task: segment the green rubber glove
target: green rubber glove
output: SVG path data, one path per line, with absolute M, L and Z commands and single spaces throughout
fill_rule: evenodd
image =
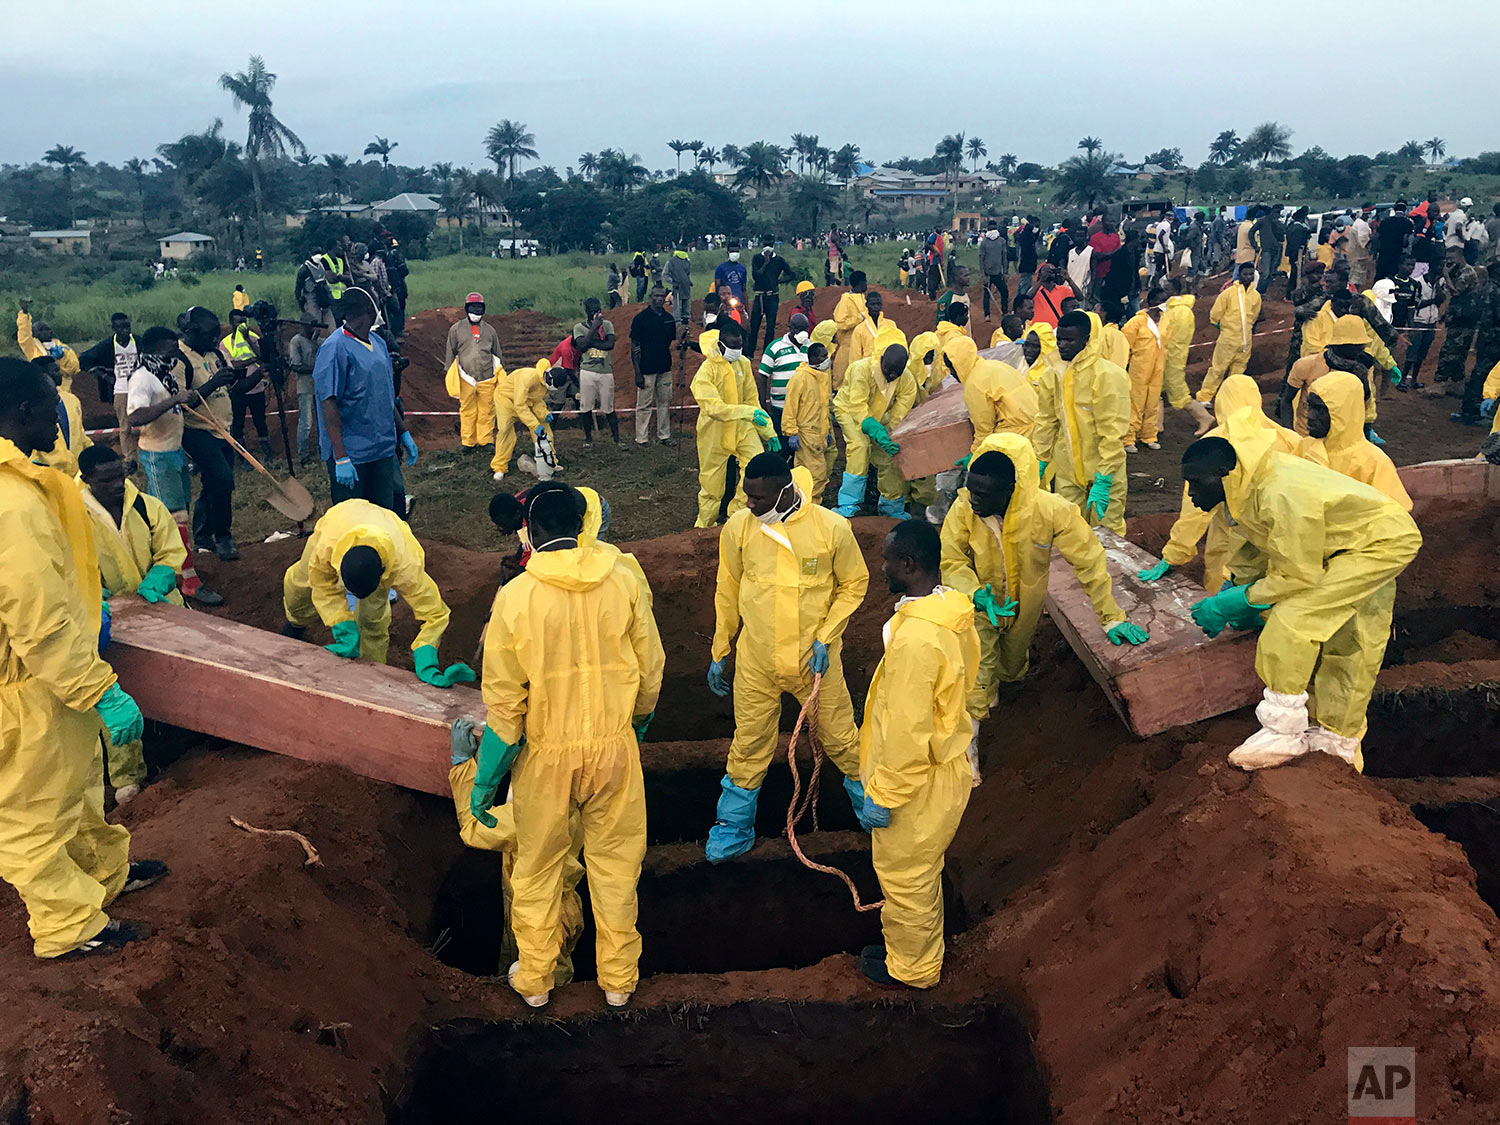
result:
M 440 671 L 436 647 L 424 644 L 413 651 L 415 673 L 422 682 L 435 687 L 450 688 L 458 683 L 473 683 L 477 676 L 470 667 L 463 663 L 456 663 Z
M 782 444 L 779 438 L 774 435 L 767 440 L 767 447 L 769 451 L 779 453 L 782 448 Z
M 645 715 L 634 717 L 631 724 L 635 732 L 638 743 L 643 742 L 645 736 L 654 717 L 654 710 Z
M 1144 643 L 1149 639 L 1149 633 L 1145 628 L 1128 621 L 1115 624 L 1106 630 L 1106 635 L 1111 642 L 1116 645 L 1128 644 L 1137 645 Z
M 890 440 L 887 428 L 877 419 L 873 417 L 867 417 L 861 422 L 861 432 L 883 446 Z
M 174 569 L 157 563 L 149 569 L 136 589 L 136 593 L 146 601 L 152 603 L 162 603 L 176 588 L 177 577 Z
M 1259 613 L 1270 607 L 1253 605 L 1248 599 L 1249 584 L 1241 585 L 1231 585 L 1212 596 L 1195 603 L 1190 611 L 1194 621 L 1211 637 L 1215 637 L 1227 627 L 1243 630 L 1258 629 L 1263 623 Z
M 889 455 L 893 457 L 899 454 L 901 448 L 900 444 L 888 438 L 881 440 L 877 439 L 877 444 Z
M 1039 460 L 1039 481 L 1045 482 L 1046 473 L 1048 468 L 1049 462 L 1045 460 Z
M 1145 582 L 1157 582 L 1171 570 L 1171 565 L 1162 559 L 1156 564 L 1148 568 L 1138 571 L 1138 578 Z
M 962 470 L 967 470 L 972 459 L 972 454 L 966 454 L 954 463 L 955 467 Z
M 144 718 L 137 704 L 116 682 L 109 687 L 94 707 L 108 731 L 112 743 L 118 747 L 142 738 L 144 729 Z
M 1108 508 L 1113 478 L 1112 474 L 1098 473 L 1090 486 L 1085 505 L 1085 512 L 1095 522 L 1102 520 Z
M 1393 365 L 1388 372 L 1391 384 L 1397 386 L 1403 381 L 1403 373 L 1398 365 Z
M 1018 603 L 1015 599 L 1009 599 L 1002 605 L 995 596 L 991 585 L 987 584 L 973 592 L 972 598 L 975 608 L 986 615 L 991 625 L 998 627 L 1001 618 L 1010 618 L 1016 615 Z
M 513 765 L 525 740 L 513 745 L 505 743 L 486 725 L 479 745 L 475 778 L 470 798 L 470 813 L 485 827 L 494 828 L 498 821 L 487 811 L 495 805 L 501 783 Z
M 753 424 L 758 428 L 763 428 L 768 427 L 771 423 L 771 419 L 768 413 L 764 409 L 756 408 L 753 413 L 752 418 Z
M 335 642 L 324 647 L 335 655 L 348 659 L 359 659 L 361 649 L 359 625 L 354 621 L 344 621 L 331 626 Z

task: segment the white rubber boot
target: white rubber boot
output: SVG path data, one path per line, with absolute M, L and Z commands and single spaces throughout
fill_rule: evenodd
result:
M 632 993 L 626 992 L 617 992 L 605 990 L 604 997 L 608 1006 L 615 1008 L 621 1008 L 626 1006 L 632 997 Z
M 551 992 L 545 992 L 538 995 L 526 995 L 522 994 L 522 998 L 530 1008 L 541 1008 L 549 1002 Z M 519 961 L 512 963 L 507 973 L 508 982 L 515 988 L 515 976 L 519 969 Z
M 1339 758 L 1362 773 L 1363 763 L 1360 740 L 1339 734 L 1321 726 L 1315 726 L 1306 731 L 1305 738 L 1308 750 L 1326 753 Z
M 1186 408 L 1196 424 L 1195 436 L 1201 437 L 1216 425 L 1215 419 L 1206 404 L 1192 399 Z
M 980 768 L 977 747 L 977 738 L 980 726 L 979 720 L 971 718 L 972 737 L 966 751 L 971 770 L 972 787 L 977 788 L 983 783 Z
M 1256 709 L 1256 716 L 1263 727 L 1227 756 L 1229 763 L 1247 771 L 1281 765 L 1308 752 L 1307 730 L 1308 726 L 1307 693 L 1288 695 L 1265 689 L 1263 699 Z

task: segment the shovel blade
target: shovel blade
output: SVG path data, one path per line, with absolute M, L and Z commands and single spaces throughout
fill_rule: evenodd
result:
M 290 478 L 285 481 L 277 483 L 268 493 L 267 500 L 273 508 L 294 522 L 303 522 L 312 516 L 315 506 L 313 498 L 306 488 L 294 478 Z

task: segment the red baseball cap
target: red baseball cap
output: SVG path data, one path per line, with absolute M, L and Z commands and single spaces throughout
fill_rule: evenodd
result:
M 477 292 L 471 292 L 466 297 L 464 303 L 466 306 L 470 304 L 484 304 L 484 298 L 482 294 Z

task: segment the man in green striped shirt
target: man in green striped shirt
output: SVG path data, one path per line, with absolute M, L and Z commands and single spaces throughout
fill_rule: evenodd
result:
M 799 312 L 790 317 L 787 335 L 772 341 L 765 349 L 758 370 L 757 379 L 761 400 L 767 404 L 775 429 L 779 434 L 787 385 L 792 376 L 806 359 L 809 340 L 809 325 L 807 317 Z

